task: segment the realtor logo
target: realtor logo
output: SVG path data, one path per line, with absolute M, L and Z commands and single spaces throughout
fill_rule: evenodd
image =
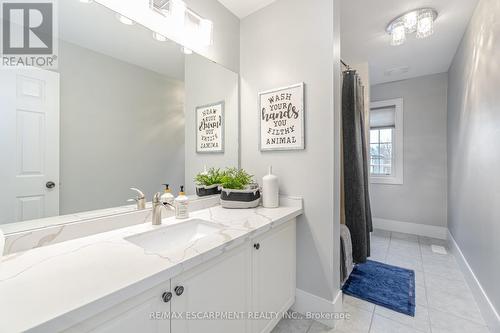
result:
M 55 17 L 55 5 L 54 0 L 49 0 L 33 2 L 23 2 L 12 0 L 2 0 L 1 5 L 2 31 L 1 35 L 2 39 L 1 43 L 2 47 L 2 66 L 10 67 L 25 66 L 30 66 L 54 68 L 57 57 L 56 53 L 57 45 L 57 40 L 56 35 L 57 29 Z

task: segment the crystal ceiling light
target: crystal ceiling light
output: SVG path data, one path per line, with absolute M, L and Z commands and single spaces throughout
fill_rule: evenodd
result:
M 401 21 L 394 25 L 392 29 L 391 35 L 392 39 L 391 41 L 391 45 L 396 46 L 398 46 L 404 44 L 406 40 L 406 29 L 404 24 L 405 23 Z
M 414 11 L 412 11 L 404 15 L 403 19 L 407 33 L 413 33 L 417 30 L 418 12 Z
M 425 38 L 431 36 L 434 32 L 434 22 L 437 16 L 434 11 L 430 9 L 426 9 L 421 11 L 418 16 L 417 32 L 416 36 L 420 39 Z
M 422 39 L 431 36 L 434 32 L 434 22 L 438 15 L 437 11 L 431 8 L 419 8 L 403 14 L 392 20 L 387 26 L 386 31 L 391 37 L 391 45 L 397 46 L 405 43 L 408 34 L 416 33 L 417 38 Z

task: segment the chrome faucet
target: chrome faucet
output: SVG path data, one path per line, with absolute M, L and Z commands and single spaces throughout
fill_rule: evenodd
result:
M 146 206 L 146 202 L 144 193 L 140 190 L 136 188 L 129 188 L 133 191 L 136 191 L 137 193 L 137 197 L 134 199 L 129 199 L 128 202 L 136 202 L 137 206 L 137 210 L 145 210 Z
M 169 209 L 175 211 L 175 207 L 169 203 L 163 203 L 160 201 L 161 193 L 157 192 L 153 197 L 152 206 L 153 215 L 152 213 L 152 224 L 155 225 L 161 225 L 162 223 L 162 208 L 166 210 Z

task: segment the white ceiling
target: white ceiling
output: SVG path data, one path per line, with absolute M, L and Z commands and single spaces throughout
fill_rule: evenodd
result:
M 400 80 L 437 73 L 447 72 L 478 0 L 342 0 L 341 17 L 341 51 L 343 60 L 352 64 L 368 62 L 370 66 L 370 83 L 375 84 Z M 414 35 L 409 37 L 404 45 L 396 47 L 390 45 L 390 36 L 385 33 L 386 25 L 394 18 L 405 12 L 420 7 L 433 7 L 440 13 L 435 24 L 435 34 L 429 38 L 421 40 L 416 39 Z M 384 72 L 394 69 L 409 67 L 407 72 L 388 75 Z
M 221 3 L 228 9 L 241 19 L 249 15 L 258 10 L 267 6 L 277 0 L 217 0 Z
M 153 39 L 151 31 L 139 25 L 128 26 L 119 22 L 112 11 L 96 3 L 85 4 L 75 0 L 59 1 L 59 38 L 77 45 L 156 72 L 175 79 L 184 80 L 184 56 L 179 45 L 171 41 L 160 42 Z

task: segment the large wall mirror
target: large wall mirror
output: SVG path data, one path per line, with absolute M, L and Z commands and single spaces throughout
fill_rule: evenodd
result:
M 162 184 L 169 183 L 175 195 L 183 184 L 189 194 L 194 194 L 193 176 L 207 167 L 238 167 L 239 78 L 237 74 L 195 53 L 190 52 L 174 42 L 167 40 L 138 24 L 122 24 L 114 12 L 94 2 L 86 3 L 76 0 L 59 1 L 59 52 L 57 69 L 1 69 L 0 82 L 0 174 L 3 187 L 0 193 L 0 227 L 12 232 L 14 224 L 20 228 L 36 228 L 39 219 L 126 206 L 133 209 L 134 204 L 126 201 L 136 196 L 131 187 L 141 189 L 149 202 L 153 194 L 162 190 Z M 199 107 L 220 103 L 224 105 L 223 130 L 223 150 L 211 153 L 198 153 L 196 146 L 197 138 L 196 111 Z

